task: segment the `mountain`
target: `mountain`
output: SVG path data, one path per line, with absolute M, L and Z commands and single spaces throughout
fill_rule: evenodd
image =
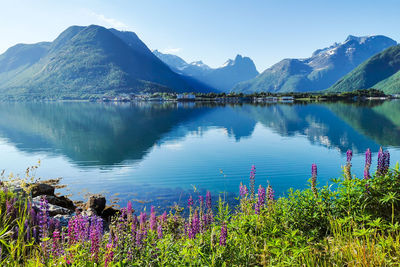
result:
M 51 43 L 25 44 L 20 44 L 10 48 L 0 56 L 0 95 L 4 98 L 8 97 L 19 98 L 86 98 L 90 96 L 101 96 L 105 94 L 116 94 L 161 91 L 174 91 L 178 92 L 207 90 L 205 87 L 197 88 L 187 79 L 174 72 L 164 63 L 156 57 L 138 37 L 134 32 L 121 32 L 114 29 L 107 29 L 100 26 L 92 25 L 87 27 L 73 26 L 68 28 Z
M 234 60 L 230 59 L 222 66 L 218 68 L 212 68 L 200 61 L 196 61 L 191 63 L 188 63 L 178 56 L 169 54 L 164 54 L 157 50 L 152 52 L 165 63 L 171 67 L 171 69 L 180 74 L 191 77 L 221 91 L 229 92 L 237 83 L 251 79 L 259 74 L 254 63 L 250 58 L 237 55 Z
M 358 89 L 365 89 L 372 88 L 379 89 L 389 94 L 400 93 L 400 44 L 389 48 L 367 60 L 358 67 L 341 79 L 328 89 L 328 91 L 335 92 L 339 92 L 352 91 Z
M 247 93 L 264 91 L 273 92 L 295 92 L 318 91 L 326 89 L 333 85 L 337 81 L 367 59 L 389 47 L 396 45 L 397 42 L 387 37 L 381 35 L 364 37 L 356 37 L 351 35 L 342 43 L 337 43 L 327 48 L 316 50 L 311 57 L 303 59 L 285 59 L 269 68 L 255 78 L 251 80 L 240 83 L 234 87 L 233 91 Z

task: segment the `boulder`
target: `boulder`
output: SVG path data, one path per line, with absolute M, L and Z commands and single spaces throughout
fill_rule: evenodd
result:
M 55 188 L 52 186 L 47 184 L 41 183 L 37 184 L 34 184 L 30 186 L 30 190 L 33 198 L 34 197 L 35 197 L 43 195 L 50 196 L 54 196 L 54 194 Z
M 64 196 L 47 196 L 47 199 L 49 203 L 55 205 L 68 209 L 72 211 L 75 211 L 76 208 L 72 200 L 71 200 Z
M 73 214 L 71 213 L 73 212 L 68 209 L 55 205 L 48 203 L 48 210 L 49 216 L 53 217 L 57 215 L 68 215 Z M 38 210 L 42 209 L 41 208 L 41 198 L 44 196 L 38 196 L 34 198 L 33 199 L 33 206 Z
M 119 210 L 118 210 L 111 206 L 109 206 L 105 207 L 105 208 L 101 214 L 101 217 L 105 220 L 109 222 L 113 216 L 115 216 L 118 212 L 119 214 Z
M 106 202 L 106 198 L 104 196 L 98 195 L 93 195 L 91 196 L 90 196 L 88 201 L 86 205 L 86 210 L 94 210 L 96 214 L 97 215 L 101 215 L 103 210 L 104 210 Z
M 59 221 L 61 226 L 64 227 L 68 226 L 68 224 L 69 220 L 74 216 L 72 215 L 65 215 L 57 214 L 59 215 L 55 215 L 53 218 Z

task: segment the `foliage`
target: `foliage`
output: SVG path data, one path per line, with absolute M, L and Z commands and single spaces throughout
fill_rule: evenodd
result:
M 400 256 L 400 173 L 398 163 L 394 169 L 389 169 L 389 153 L 381 151 L 378 156 L 379 165 L 376 174 L 369 175 L 370 161 L 367 157 L 364 179 L 359 179 L 351 174 L 351 150 L 342 177 L 332 180 L 332 185 L 317 187 L 317 170 L 314 164 L 309 190 L 290 190 L 287 197 L 276 199 L 271 186 L 259 186 L 253 198 L 246 185 L 240 185 L 240 205 L 231 208 L 221 197 L 216 205 L 212 206 L 210 193 L 195 202 L 191 196 L 188 201 L 189 217 L 182 216 L 182 208 L 176 207 L 168 213 L 158 214 L 153 207 L 150 213 L 135 214 L 130 203 L 107 226 L 98 216 L 88 217 L 78 212 L 69 222 L 68 227 L 62 227 L 53 223 L 46 213 L 46 200 L 42 199 L 40 206 L 33 206 L 28 195 L 11 191 L 9 183 L 4 183 L 0 195 L 0 265 L 5 266 L 25 265 L 30 266 L 164 266 L 310 266 L 387 266 L 396 264 Z

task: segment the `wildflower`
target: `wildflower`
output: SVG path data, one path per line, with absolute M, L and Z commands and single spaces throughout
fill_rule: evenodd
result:
M 255 181 L 256 169 L 255 165 L 252 165 L 251 171 L 250 174 L 250 194 L 252 199 L 254 198 L 255 190 Z
M 317 177 L 317 166 L 316 164 L 312 164 L 312 170 L 311 185 L 311 189 L 316 199 L 318 197 L 318 193 L 316 185 Z
M 378 153 L 378 160 L 377 169 L 377 173 L 380 175 L 382 175 L 384 167 L 384 156 L 383 151 L 381 146 Z
M 113 257 L 114 255 L 113 251 L 113 247 L 112 243 L 108 243 L 106 246 L 105 263 L 105 265 L 106 267 L 109 266 L 109 263 L 113 262 Z
M 212 206 L 212 204 L 211 193 L 208 191 L 207 190 L 206 197 L 206 206 L 208 210 L 211 210 Z
M 162 226 L 160 223 L 157 228 L 157 235 L 159 239 L 162 239 L 163 237 L 163 231 Z
M 58 230 L 57 230 L 53 232 L 52 246 L 51 250 L 52 256 L 53 254 L 56 258 L 57 257 L 61 254 L 60 239 L 60 234 Z
M 385 174 L 386 174 L 390 166 L 390 154 L 388 150 L 387 149 L 384 153 L 384 170 Z
M 377 174 L 380 175 L 386 175 L 390 165 L 390 153 L 387 151 L 383 152 L 382 147 L 381 147 L 378 153 L 378 159 Z
M 141 211 L 139 218 L 140 227 L 143 228 L 145 227 L 146 219 L 147 216 L 146 213 L 142 213 Z
M 347 162 L 350 163 L 352 159 L 353 153 L 351 152 L 353 151 L 349 149 L 349 151 L 348 149 L 346 153 L 347 157 Z
M 365 164 L 370 166 L 371 164 L 372 155 L 371 154 L 371 150 L 368 148 L 366 151 L 365 156 L 366 162 Z
M 265 188 L 263 188 L 260 184 L 258 191 L 258 200 L 256 204 L 255 205 L 255 213 L 258 214 L 259 214 L 262 207 L 264 206 L 265 202 L 266 193 Z
M 371 152 L 369 148 L 368 148 L 365 154 L 365 162 L 364 175 L 364 179 L 368 179 L 372 178 L 370 176 L 369 169 L 370 171 L 371 161 Z
M 193 238 L 197 237 L 196 236 L 200 231 L 200 223 L 199 216 L 197 210 L 196 210 L 191 221 L 191 231 L 193 235 Z
M 44 238 L 47 237 L 48 223 L 48 208 L 49 210 L 48 202 L 46 196 L 43 196 L 40 201 L 39 221 L 39 228 L 40 238 Z
M 224 223 L 223 223 L 221 228 L 220 237 L 220 243 L 219 241 L 220 246 L 226 246 L 227 230 L 226 224 Z
M 248 190 L 245 184 L 244 186 L 241 182 L 240 185 L 239 189 L 240 197 L 241 197 L 243 198 L 248 195 Z
M 93 259 L 96 261 L 98 260 L 98 256 L 100 245 L 100 244 L 102 237 L 103 227 L 103 223 L 102 219 L 96 216 L 92 218 L 92 222 L 90 228 L 90 235 L 91 247 L 90 251 Z
M 164 223 L 166 222 L 167 218 L 167 213 L 165 210 L 161 217 L 161 222 Z
M 154 231 L 156 230 L 157 226 L 156 215 L 154 206 L 151 206 L 150 222 L 150 229 Z
M 193 200 L 191 195 L 190 194 L 188 201 L 188 206 L 190 209 L 193 205 Z
M 274 200 L 274 195 L 275 197 L 274 193 L 275 193 L 272 187 L 273 186 L 268 185 L 267 190 L 267 198 L 269 202 L 273 202 Z
M 199 197 L 200 207 L 202 210 L 204 203 L 204 198 L 201 194 Z
M 30 239 L 30 229 L 28 219 L 26 219 L 24 224 L 24 228 L 26 232 L 26 239 L 29 243 Z

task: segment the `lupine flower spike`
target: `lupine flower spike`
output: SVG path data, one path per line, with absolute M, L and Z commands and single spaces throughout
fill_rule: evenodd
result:
M 312 173 L 311 182 L 311 189 L 316 199 L 318 197 L 318 193 L 316 185 L 317 177 L 317 166 L 316 164 L 312 164 L 311 173 Z
M 256 169 L 255 165 L 252 165 L 251 171 L 250 174 L 250 193 L 251 199 L 254 199 L 255 191 L 255 181 Z
M 347 180 L 351 180 L 351 162 L 353 154 L 351 150 L 349 150 L 346 152 L 347 160 L 346 164 L 344 168 L 344 173 Z

